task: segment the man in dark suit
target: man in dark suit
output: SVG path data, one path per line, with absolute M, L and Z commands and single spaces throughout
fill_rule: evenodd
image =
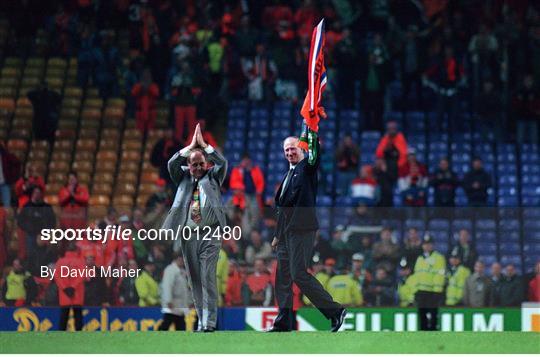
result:
M 315 209 L 318 179 L 317 174 L 319 163 L 318 151 L 320 147 L 316 135 L 311 134 L 313 139 L 309 144 L 309 157 L 304 158 L 304 152 L 298 147 L 299 141 L 297 137 L 288 137 L 283 144 L 284 154 L 289 163 L 289 170 L 276 193 L 275 202 L 277 209 L 277 224 L 272 246 L 277 252 L 278 262 L 275 285 L 277 302 L 279 307 L 279 313 L 270 332 L 282 332 L 291 331 L 294 325 L 292 284 L 295 283 L 306 297 L 320 310 L 323 315 L 331 321 L 331 332 L 337 332 L 343 323 L 346 314 L 345 310 L 340 304 L 336 303 L 315 277 L 311 275 L 308 271 L 312 257 L 316 232 L 319 227 Z

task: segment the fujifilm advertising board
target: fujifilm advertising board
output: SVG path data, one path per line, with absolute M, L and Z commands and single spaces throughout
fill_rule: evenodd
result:
M 491 308 L 479 309 L 457 308 L 440 308 L 439 327 L 441 331 L 455 332 L 464 331 L 535 331 L 540 332 L 540 304 L 524 306 L 523 309 L 517 308 Z M 419 323 L 416 309 L 410 308 L 350 308 L 341 330 L 346 331 L 417 331 Z M 277 308 L 246 308 L 246 329 L 263 331 L 271 327 L 273 321 L 277 314 Z M 311 308 L 301 308 L 297 314 L 298 330 L 303 331 L 312 331 L 327 330 L 331 327 L 329 321 L 322 316 L 318 310 Z

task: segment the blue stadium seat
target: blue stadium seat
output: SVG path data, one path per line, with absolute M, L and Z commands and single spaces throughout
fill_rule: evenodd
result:
M 476 242 L 496 242 L 497 240 L 497 235 L 495 231 L 481 231 L 481 230 L 475 232 L 474 237 Z
M 475 228 L 478 230 L 495 230 L 496 228 L 496 224 L 495 220 L 491 219 L 478 219 L 475 224 Z
M 540 255 L 540 243 L 525 243 L 523 246 L 523 253 L 527 255 Z
M 479 242 L 475 245 L 477 250 L 480 255 L 496 255 L 497 253 L 497 244 L 495 243 L 483 243 Z
M 480 260 L 488 267 L 495 262 L 499 261 L 498 260 L 496 255 L 482 255 L 479 257 L 479 261 Z
M 518 243 L 513 242 L 511 243 L 500 243 L 499 248 L 500 254 L 503 255 L 516 255 L 521 254 L 521 245 Z

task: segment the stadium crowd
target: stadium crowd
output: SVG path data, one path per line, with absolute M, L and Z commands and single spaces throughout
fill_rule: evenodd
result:
M 77 57 L 79 86 L 95 85 L 103 98 L 122 96 L 128 101 L 128 112 L 143 134 L 156 127 L 156 101 L 163 98 L 171 104 L 169 127 L 152 152 L 152 162 L 161 172 L 146 206 L 123 212 L 111 207 L 103 219 L 87 223 L 88 189 L 77 182 L 77 172 L 70 172 L 59 195 L 60 215 L 44 200 L 45 182 L 30 164 L 20 176 L 20 165 L 2 144 L 0 180 L 3 206 L 0 210 L 0 268 L 4 268 L 2 304 L 58 306 L 66 299 L 87 306 L 167 306 L 173 289 L 189 290 L 186 278 L 172 285 L 170 274 L 186 277 L 182 258 L 174 255 L 168 242 L 135 241 L 53 245 L 40 239 L 41 228 L 118 225 L 134 229 L 159 228 L 171 202 L 172 183 L 166 167 L 167 160 L 193 133 L 196 123 L 203 123 L 205 140 L 218 148 L 219 124 L 225 119 L 228 100 L 241 99 L 265 103 L 279 100 L 300 101 L 305 85 L 304 72 L 312 27 L 323 16 L 327 22 L 326 59 L 330 81 L 325 96 L 336 101 L 340 108 L 362 108 L 370 130 L 386 130 L 376 150 L 374 164 L 359 166 L 360 149 L 350 137 L 343 137 L 334 157 L 341 177 L 335 195 L 350 195 L 355 207 L 347 225 L 335 227 L 331 237 L 318 236 L 311 270 L 337 301 L 347 306 L 412 306 L 417 287 L 444 291 L 447 306 L 518 306 L 523 301 L 540 301 L 540 261 L 532 271 L 520 276 L 513 265 L 492 264 L 488 272 L 475 250 L 471 233 L 464 228 L 448 252 L 435 252 L 428 232 L 423 238 L 417 229 L 409 229 L 401 246 L 392 229 L 369 215 L 374 206 L 393 207 L 393 188 L 397 186 L 406 207 L 427 206 L 427 187 L 435 188 L 435 207 L 453 207 L 457 186 L 464 187 L 470 207 L 486 207 L 491 178 L 479 158 L 473 159 L 470 171 L 460 181 L 445 157 L 435 169 L 420 162 L 395 121 L 385 119 L 390 109 L 418 109 L 428 105 L 426 97 L 435 95 L 439 116 L 449 115 L 449 133 L 460 130 L 456 113 L 464 107 L 478 117 L 483 134 L 495 127 L 497 140 L 539 143 L 540 95 L 536 84 L 540 78 L 540 6 L 535 1 L 422 1 L 392 0 L 350 1 L 222 1 L 119 0 L 113 1 L 8 1 L 1 6 L 15 26 L 6 54 L 32 55 L 36 30 L 42 25 L 49 40 L 45 54 Z M 226 205 L 231 226 L 242 226 L 243 240 L 224 242 L 217 267 L 221 306 L 274 306 L 273 287 L 276 262 L 269 243 L 274 220 L 270 197 L 264 197 L 265 174 L 247 153 L 239 165 L 233 168 L 223 190 L 230 194 Z M 39 266 L 54 266 L 61 256 L 71 256 L 81 265 L 142 268 L 138 278 L 94 278 L 76 282 L 69 278 L 61 283 L 40 277 Z M 8 255 L 5 241 L 12 190 L 20 246 L 16 256 Z M 420 258 L 432 256 L 443 262 L 438 277 L 423 272 Z M 128 53 L 122 53 L 115 42 L 115 31 L 129 30 Z M 389 83 L 398 80 L 403 85 L 403 98 L 392 103 L 388 94 Z M 311 304 L 296 291 L 295 307 Z M 57 101 L 54 95 L 45 95 L 35 105 Z M 191 306 L 189 294 L 184 294 L 183 307 Z M 361 231 L 373 227 L 369 234 Z

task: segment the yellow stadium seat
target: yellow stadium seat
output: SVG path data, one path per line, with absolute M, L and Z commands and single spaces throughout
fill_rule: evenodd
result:
M 54 150 L 51 156 L 51 161 L 64 161 L 68 162 L 71 161 L 72 155 L 72 154 L 71 150 L 64 150 L 62 151 Z
M 78 87 L 72 86 L 74 87 L 66 87 L 64 91 L 65 98 L 66 97 L 81 98 L 82 96 L 82 89 Z
M 122 161 L 120 165 L 120 171 L 123 172 L 138 172 L 139 170 L 139 162 L 129 161 Z
M 100 142 L 99 149 L 100 151 L 104 150 L 109 151 L 116 151 L 118 147 L 119 143 L 117 139 L 102 139 Z
M 107 172 L 108 173 L 114 173 L 116 169 L 116 161 L 105 161 L 99 160 L 96 162 L 95 169 L 95 174 Z
M 107 107 L 118 107 L 125 108 L 126 106 L 126 101 L 122 98 L 109 98 L 107 101 Z
M 98 136 L 98 131 L 94 129 L 90 129 L 82 128 L 79 131 L 79 138 L 84 139 L 93 139 L 94 141 L 97 140 Z
M 86 172 L 90 173 L 93 172 L 94 167 L 93 162 L 85 161 L 75 161 L 72 166 L 72 170 L 79 172 Z
M 45 195 L 44 197 L 44 201 L 49 204 L 54 206 L 59 205 L 59 199 L 58 195 L 50 194 L 52 195 Z
M 134 185 L 137 183 L 138 178 L 136 174 L 132 172 L 123 172 L 118 175 L 117 180 L 118 183 L 128 183 Z
M 98 183 L 112 185 L 114 181 L 114 176 L 112 173 L 104 172 L 99 172 L 94 174 L 93 179 L 94 184 Z
M 89 139 L 78 139 L 76 143 L 76 150 L 85 150 L 95 152 L 97 144 L 95 140 Z
M 95 183 L 94 181 L 92 188 L 92 195 L 111 195 L 112 191 L 112 185 L 109 183 Z
M 40 57 L 31 57 L 27 59 L 26 64 L 27 67 L 42 67 L 45 65 L 45 61 L 44 58 Z
M 121 157 L 123 161 L 126 160 L 135 162 L 139 162 L 141 158 L 141 156 L 140 152 L 136 151 L 122 151 Z
M 120 134 L 119 130 L 118 129 L 108 128 L 104 128 L 103 130 L 102 128 L 101 135 L 102 139 L 110 139 L 118 141 Z
M 29 153 L 29 154 L 28 158 L 32 160 L 37 160 L 46 161 L 48 158 L 48 151 L 38 150 L 31 150 Z
M 103 106 L 103 100 L 100 98 L 88 98 L 83 102 L 83 106 L 86 110 L 86 108 L 94 108 L 101 109 Z
M 67 67 L 67 63 L 66 60 L 63 59 L 58 57 L 53 57 L 48 60 L 48 65 L 47 63 L 48 68 L 52 68 L 50 67 L 57 68 L 63 68 Z
M 65 140 L 56 140 L 53 147 L 55 152 L 57 150 L 67 151 L 71 151 L 73 147 L 73 141 L 68 139 L 63 139 Z
M 74 160 L 77 161 L 87 161 L 92 162 L 94 161 L 95 153 L 91 151 L 88 151 L 76 150 Z
M 90 120 L 99 121 L 101 118 L 101 110 L 96 108 L 84 108 L 82 111 L 81 116 L 83 120 Z
M 54 172 L 67 173 L 69 170 L 69 163 L 66 161 L 51 161 L 49 165 L 49 170 L 50 172 Z

